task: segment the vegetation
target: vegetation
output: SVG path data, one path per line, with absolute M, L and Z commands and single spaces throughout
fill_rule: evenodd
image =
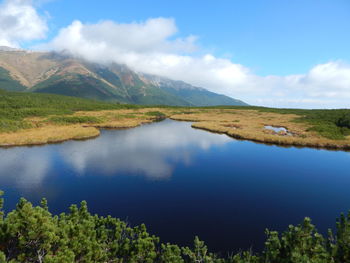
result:
M 2 51 L 0 54 L 0 65 L 6 65 L 6 70 L 0 66 L 0 88 L 12 91 L 21 91 L 41 93 L 49 93 L 91 99 L 96 99 L 111 102 L 120 102 L 133 104 L 152 105 L 202 106 L 211 105 L 244 105 L 244 103 L 226 96 L 210 92 L 204 89 L 197 88 L 183 82 L 164 79 L 155 76 L 144 74 L 140 74 L 128 68 L 124 65 L 119 65 L 115 64 L 106 66 L 94 63 L 90 63 L 83 60 L 56 53 L 28 52 L 10 52 Z
M 346 136 L 350 135 L 350 109 L 313 109 L 309 110 L 305 109 L 286 109 L 272 108 L 262 107 L 248 106 L 244 107 L 238 106 L 221 106 L 217 107 L 205 107 L 211 109 L 226 109 L 249 110 L 256 110 L 260 112 L 268 112 L 280 114 L 292 114 L 300 116 L 300 117 L 294 120 L 297 122 L 303 122 L 311 125 L 310 131 L 316 131 L 321 135 L 326 138 L 337 140 L 342 140 Z
M 189 107 L 153 106 L 142 106 L 101 102 L 92 100 L 48 94 L 37 94 L 21 92 L 8 92 L 0 90 L 0 134 L 1 132 L 0 145 L 4 146 L 38 144 L 43 144 L 49 142 L 58 142 L 70 139 L 92 138 L 99 134 L 98 128 L 128 128 L 163 119 L 167 117 L 177 120 L 191 121 L 196 122 L 191 126 L 225 134 L 240 139 L 245 139 L 259 142 L 310 147 L 317 147 L 337 149 L 350 149 L 350 110 L 345 109 L 333 110 L 319 110 L 279 109 L 247 106 Z M 269 132 L 264 129 L 265 125 L 284 127 L 288 129 L 290 136 L 286 136 Z M 54 132 L 57 127 L 61 128 Z M 89 125 L 90 129 L 86 129 Z
M 105 103 L 96 101 L 70 97 L 48 94 L 37 94 L 14 92 L 8 92 L 2 91 L 0 94 L 0 132 L 15 131 L 21 129 L 30 127 L 29 123 L 25 121 L 25 118 L 32 117 L 43 117 L 53 115 L 63 115 L 72 114 L 78 111 L 93 111 L 106 110 L 119 109 L 136 108 L 137 106 L 119 104 Z M 72 119 L 66 119 L 66 122 L 75 121 Z M 53 119 L 54 122 L 60 119 Z
M 321 135 L 327 138 L 332 139 L 339 140 L 343 139 L 350 134 L 350 109 L 324 110 L 313 110 L 291 109 L 272 109 L 270 108 L 266 109 L 260 109 L 260 111 L 264 111 L 273 112 L 284 114 L 294 114 L 302 116 L 295 121 L 306 122 L 314 126 L 310 129 L 317 132 Z
M 6 214 L 2 211 L 3 199 L 0 200 L 0 262 L 50 262 L 64 263 L 75 262 L 124 262 L 137 263 L 152 262 L 195 263 L 199 262 L 206 263 L 323 263 L 341 263 L 350 262 L 350 214 L 346 217 L 342 214 L 336 225 L 336 235 L 330 229 L 328 235 L 325 239 L 316 229 L 309 218 L 305 218 L 301 225 L 291 226 L 281 235 L 275 231 L 266 230 L 267 237 L 265 247 L 261 253 L 255 253 L 247 251 L 224 257 L 209 252 L 206 245 L 195 236 L 193 248 L 166 243 L 161 243 L 159 238 L 149 234 L 144 225 L 133 227 L 118 219 L 110 216 L 104 217 L 90 214 L 85 201 L 81 202 L 81 206 L 72 205 L 67 213 L 53 215 L 49 212 L 46 199 L 42 199 L 40 206 L 34 206 L 29 202 L 22 198 L 17 205 L 16 209 Z
M 25 88 L 21 83 L 16 80 L 12 78 L 9 72 L 3 68 L 0 67 L 0 88 L 5 88 L 6 90 L 13 91 L 21 91 L 25 90 Z
M 70 96 L 89 99 L 94 99 L 103 101 L 116 102 L 125 102 L 125 98 L 118 92 L 119 90 L 112 88 L 100 80 L 92 77 L 83 75 L 75 74 L 68 74 L 63 78 L 60 76 L 54 76 L 44 81 L 39 83 L 29 90 L 40 93 L 47 93 Z
M 146 112 L 145 115 L 154 117 L 155 118 L 161 120 L 166 118 L 166 114 L 162 113 L 164 112 L 156 111 L 149 111 L 151 112 Z
M 57 123 L 60 124 L 72 124 L 91 123 L 100 123 L 104 121 L 102 119 L 92 116 L 54 116 L 47 119 L 51 122 Z

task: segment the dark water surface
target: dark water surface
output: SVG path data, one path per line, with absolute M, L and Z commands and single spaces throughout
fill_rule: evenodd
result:
M 290 224 L 299 224 L 305 216 L 311 217 L 319 230 L 324 232 L 335 225 L 335 218 L 350 208 L 350 153 L 310 149 L 284 148 L 253 143 L 246 141 L 236 141 L 224 135 L 215 134 L 190 128 L 190 123 L 167 120 L 162 122 L 127 130 L 104 130 L 97 139 L 85 141 L 71 141 L 60 144 L 37 147 L 22 147 L 6 149 L 0 149 L 0 189 L 5 191 L 5 210 L 13 209 L 21 195 L 37 205 L 43 196 L 48 199 L 51 212 L 56 213 L 67 211 L 70 204 L 87 200 L 91 212 L 103 215 L 111 215 L 127 220 L 133 225 L 145 223 L 151 233 L 160 236 L 162 241 L 168 241 L 183 245 L 191 244 L 194 236 L 198 235 L 215 251 L 226 251 L 250 248 L 259 249 L 263 246 L 265 228 L 284 230 Z

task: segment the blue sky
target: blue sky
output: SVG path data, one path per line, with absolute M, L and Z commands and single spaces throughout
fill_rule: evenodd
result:
M 149 1 L 139 0 L 120 1 L 110 0 L 94 1 L 72 0 L 55 0 L 41 7 L 50 13 L 51 17 L 49 22 L 52 27 L 51 37 L 56 34 L 58 29 L 66 26 L 76 19 L 89 23 L 95 23 L 101 20 L 113 20 L 122 23 L 129 23 L 135 21 L 143 21 L 151 17 L 169 17 L 174 18 L 179 29 L 179 35 L 185 36 L 193 34 L 199 37 L 199 43 L 202 47 L 218 56 L 229 57 L 234 61 L 249 67 L 256 73 L 264 75 L 271 74 L 283 75 L 304 73 L 313 66 L 331 60 L 350 60 L 350 0 L 295 0 L 291 1 L 271 0 L 249 0 L 189 1 L 179 0 L 175 1 L 153 0 Z
M 350 0 L 247 0 L 189 1 L 131 0 L 127 1 L 105 0 L 96 1 L 68 0 L 0 0 L 0 44 L 33 49 L 40 49 L 60 51 L 64 50 L 94 62 L 103 63 L 114 62 L 126 64 L 135 70 L 185 81 L 197 86 L 201 86 L 213 91 L 242 99 L 252 104 L 282 107 L 306 107 L 310 108 L 329 107 L 350 107 Z

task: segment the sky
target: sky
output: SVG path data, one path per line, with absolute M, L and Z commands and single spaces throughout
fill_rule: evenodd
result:
M 250 104 L 277 107 L 332 108 L 350 108 L 350 0 L 295 0 L 291 1 L 271 0 L 195 0 L 189 1 L 131 0 L 127 1 L 111 0 L 90 1 L 76 0 L 0 0 L 0 45 L 39 50 L 51 50 L 68 52 L 75 56 L 99 63 L 122 63 L 137 71 L 164 76 L 173 79 L 185 81 L 193 85 L 200 86 L 212 91 L 243 100 Z

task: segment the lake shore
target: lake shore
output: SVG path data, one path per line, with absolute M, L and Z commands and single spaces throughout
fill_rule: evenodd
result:
M 54 143 L 59 143 L 71 140 L 83 140 L 97 138 L 100 134 L 100 129 L 118 129 L 133 128 L 144 124 L 153 122 L 158 120 L 156 117 L 144 115 L 145 112 L 138 113 L 134 111 L 126 110 L 109 110 L 107 111 L 97 111 L 77 112 L 70 116 L 65 116 L 66 118 L 83 117 L 90 117 L 97 118 L 101 122 L 89 122 L 76 124 L 58 123 L 51 122 L 49 118 L 29 118 L 26 120 L 34 128 L 24 129 L 13 132 L 0 133 L 0 147 L 32 146 L 37 145 L 42 145 Z
M 80 111 L 70 115 L 59 116 L 60 120 L 52 117 L 32 118 L 25 119 L 32 127 L 28 129 L 22 129 L 15 132 L 0 133 L 0 147 L 40 145 L 51 143 L 57 143 L 69 140 L 83 140 L 97 137 L 100 133 L 100 129 L 111 129 L 132 128 L 146 123 L 150 123 L 166 117 L 178 121 L 188 121 L 193 122 L 192 127 L 213 132 L 222 133 L 234 138 L 284 146 L 308 147 L 338 150 L 350 150 L 350 137 L 348 136 L 342 140 L 333 140 L 322 136 L 316 132 L 311 130 L 309 124 L 295 121 L 299 116 L 292 114 L 282 114 L 271 112 L 263 112 L 256 110 L 230 109 L 186 108 L 142 108 L 138 109 L 128 109 L 93 111 Z M 265 128 L 266 126 L 283 127 L 288 130 L 288 134 L 275 132 Z M 69 123 L 72 121 L 79 121 L 79 123 Z
M 339 150 L 350 150 L 350 137 L 348 136 L 343 140 L 334 140 L 323 137 L 316 132 L 310 130 L 311 126 L 306 123 L 294 121 L 300 117 L 293 114 L 282 114 L 267 112 L 262 112 L 254 110 L 212 110 L 209 112 L 195 112 L 188 114 L 180 114 L 171 116 L 170 119 L 181 121 L 189 121 L 194 122 L 191 127 L 218 133 L 225 134 L 236 139 L 247 140 L 262 143 L 284 146 L 290 146 L 316 148 Z M 279 133 L 265 128 L 266 126 L 281 127 L 286 128 L 289 133 Z

